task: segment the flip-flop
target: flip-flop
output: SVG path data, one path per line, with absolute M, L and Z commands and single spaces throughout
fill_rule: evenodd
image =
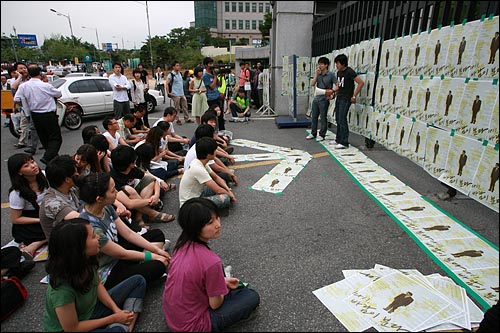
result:
M 170 191 L 171 190 L 175 190 L 177 188 L 176 184 L 171 183 L 167 183 L 168 186 L 166 192 Z
M 171 214 L 161 213 L 161 212 L 150 222 L 155 223 L 167 223 L 171 222 L 175 220 L 175 215 Z M 166 218 L 161 218 L 164 216 L 166 216 Z

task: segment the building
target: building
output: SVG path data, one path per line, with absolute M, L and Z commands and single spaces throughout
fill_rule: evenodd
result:
M 256 47 L 260 47 L 262 42 L 262 36 L 259 27 L 264 21 L 264 15 L 271 12 L 271 5 L 269 1 L 194 1 L 195 17 L 195 27 L 208 27 L 213 36 L 228 39 L 233 43 L 238 41 L 243 42 L 247 45 L 251 45 Z

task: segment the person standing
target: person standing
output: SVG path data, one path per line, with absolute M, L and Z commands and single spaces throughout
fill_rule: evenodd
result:
M 335 114 L 337 125 L 337 131 L 334 149 L 344 149 L 349 147 L 348 136 L 349 138 L 349 131 L 347 119 L 347 116 L 351 103 L 356 103 L 356 98 L 359 94 L 364 84 L 364 82 L 352 68 L 348 67 L 348 57 L 344 54 L 340 54 L 335 57 L 335 63 L 337 70 L 337 86 L 338 88 L 335 105 Z M 357 87 L 355 89 L 355 83 L 357 83 Z
M 312 105 L 311 119 L 312 123 L 311 128 L 311 132 L 305 139 L 315 139 L 322 142 L 325 138 L 327 130 L 327 113 L 329 105 L 329 100 L 333 99 L 332 92 L 328 92 L 328 94 L 322 95 L 316 95 L 313 100 Z M 329 71 L 330 60 L 325 57 L 320 57 L 315 72 L 315 74 L 311 82 L 311 85 L 321 89 L 332 90 L 337 80 L 336 76 L 333 72 Z M 317 137 L 318 123 L 319 116 L 321 119 L 321 123 L 319 133 L 319 137 Z
M 143 123 L 149 128 L 149 124 L 147 108 L 147 103 L 145 97 L 146 92 L 147 88 L 146 84 L 142 81 L 141 76 L 141 70 L 137 68 L 133 70 L 133 79 L 130 80 L 130 94 L 132 101 L 134 105 L 134 109 L 140 106 L 142 108 L 146 111 L 143 116 Z
M 466 46 L 466 41 L 465 36 L 463 36 L 461 41 L 459 45 L 458 52 L 458 56 L 457 65 L 461 65 L 463 53 L 464 53 Z
M 137 69 L 140 71 L 141 75 L 141 81 L 144 83 L 145 87 L 145 91 L 143 92 L 147 93 L 149 89 L 149 79 L 147 70 L 143 68 L 143 64 L 141 63 L 139 63 Z
M 494 192 L 496 183 L 499 179 L 500 173 L 500 166 L 498 162 L 497 162 L 493 168 L 490 174 L 490 182 L 489 189 L 487 189 L 491 192 Z
M 200 65 L 194 69 L 194 77 L 189 83 L 189 92 L 193 95 L 192 102 L 192 115 L 195 116 L 196 125 L 200 125 L 200 119 L 203 114 L 208 108 L 207 98 L 206 93 L 206 89 L 202 79 L 203 73 L 203 69 Z
M 500 44 L 499 37 L 499 32 L 495 32 L 495 34 L 493 38 L 492 39 L 490 46 L 490 55 L 488 64 L 494 64 L 495 60 L 496 52 L 498 51 L 499 47 L 499 42 Z
M 415 57 L 414 66 L 417 66 L 418 59 L 420 52 L 420 45 L 417 43 L 415 51 Z
M 187 100 L 184 94 L 183 80 L 182 75 L 180 72 L 180 63 L 175 60 L 172 64 L 172 69 L 170 73 L 167 77 L 167 82 L 166 86 L 168 95 L 174 102 L 174 106 L 177 111 L 178 116 L 180 112 L 183 112 L 184 119 L 185 123 L 189 123 L 193 122 L 189 117 L 187 102 Z M 181 120 L 177 116 L 177 124 L 182 125 Z
M 163 104 L 165 104 L 166 98 L 165 89 L 164 72 L 163 72 L 161 67 L 159 65 L 155 73 L 156 87 L 156 89 L 160 91 L 164 98 Z
M 113 102 L 114 116 L 116 120 L 120 119 L 124 114 L 130 113 L 130 107 L 128 95 L 126 90 L 130 89 L 130 84 L 126 77 L 122 72 L 122 65 L 119 63 L 113 63 L 113 73 L 109 77 L 109 82 L 113 90 Z
M 450 90 L 446 98 L 445 105 L 445 111 L 444 116 L 448 116 L 450 106 L 451 106 L 453 98 L 452 91 Z
M 476 95 L 476 97 L 472 105 L 472 111 L 471 124 L 475 124 L 476 122 L 477 114 L 479 113 L 481 106 L 482 102 L 479 98 L 481 97 L 478 95 Z
M 441 45 L 440 40 L 437 40 L 437 41 L 434 52 L 434 65 L 437 65 L 438 61 L 438 57 L 441 49 Z
M 459 165 L 457 174 L 458 176 L 462 176 L 463 167 L 466 165 L 467 160 L 468 156 L 467 157 L 466 152 L 464 149 L 459 157 Z
M 426 87 L 425 98 L 424 111 L 427 111 L 429 100 L 430 102 L 431 93 L 428 87 L 427 89 Z
M 55 99 L 61 97 L 62 93 L 51 85 L 41 81 L 41 68 L 37 66 L 29 66 L 28 73 L 31 78 L 29 81 L 21 85 L 15 94 L 14 101 L 18 102 L 23 100 L 24 106 L 30 113 L 35 129 L 42 144 L 45 150 L 44 156 L 39 160 L 45 165 L 57 155 L 62 144 L 62 136 L 56 112 L 56 103 Z
M 219 83 L 218 80 L 217 75 L 214 75 L 213 70 L 214 66 L 213 65 L 214 59 L 207 57 L 203 59 L 203 64 L 205 68 L 205 72 L 202 77 L 203 82 L 207 90 L 207 102 L 209 107 L 212 105 L 217 105 L 220 109 L 219 98 L 219 94 L 218 87 Z M 224 114 L 221 111 L 218 115 L 218 120 L 219 130 L 225 130 Z

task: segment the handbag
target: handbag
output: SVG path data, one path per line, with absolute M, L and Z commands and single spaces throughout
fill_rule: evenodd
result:
M 251 83 L 249 82 L 245 82 L 244 87 L 245 91 L 250 91 L 251 89 Z
M 27 297 L 27 290 L 20 280 L 15 275 L 7 279 L 3 279 L 1 282 L 1 316 L 0 321 L 2 321 L 8 317 L 16 310 L 24 304 Z

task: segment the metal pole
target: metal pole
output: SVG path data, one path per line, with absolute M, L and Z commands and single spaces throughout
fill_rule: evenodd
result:
M 10 38 L 12 43 L 13 50 L 15 55 L 16 62 L 18 62 L 18 58 L 15 46 L 14 40 L 13 40 L 11 36 Z M 17 33 L 14 25 L 13 27 L 14 35 L 16 38 L 17 40 Z
M 96 31 L 97 45 L 97 50 L 99 55 L 99 59 L 101 63 L 102 62 L 101 58 L 100 45 L 98 35 L 97 28 L 94 30 Z
M 148 1 L 145 1 L 146 7 L 147 19 L 148 27 L 149 39 L 150 57 L 151 63 L 152 73 L 154 73 L 153 56 L 152 51 L 152 44 L 150 28 L 150 24 L 148 6 Z
M 231 39 L 229 39 L 229 61 L 230 65 L 232 61 L 232 56 L 231 51 L 232 47 L 231 46 Z

